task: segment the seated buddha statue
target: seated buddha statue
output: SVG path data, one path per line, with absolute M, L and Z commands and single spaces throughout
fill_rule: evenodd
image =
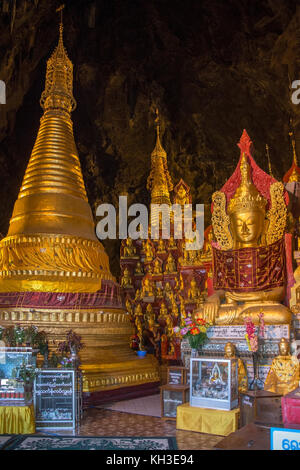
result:
M 152 261 L 153 259 L 153 249 L 148 239 L 145 245 L 145 251 L 146 257 L 145 261 L 148 262 Z
M 136 265 L 134 274 L 137 275 L 145 274 L 143 272 L 143 269 L 140 261 L 138 261 Z
M 172 288 L 169 282 L 166 282 L 164 289 L 164 293 L 167 300 L 169 300 L 172 292 Z
M 195 279 L 194 276 L 191 280 L 190 284 L 190 288 L 188 290 L 188 300 L 195 301 L 199 298 L 201 294 L 200 290 L 197 286 L 197 284 Z
M 157 253 L 164 253 L 166 252 L 164 243 L 163 239 L 159 239 L 157 247 Z
M 299 387 L 299 362 L 296 356 L 290 356 L 288 339 L 282 338 L 279 344 L 279 355 L 273 359 L 271 366 L 264 384 L 264 390 L 284 395 Z
M 154 290 L 152 280 L 151 282 L 149 278 L 145 278 L 143 281 L 143 286 L 141 292 L 141 298 L 146 297 L 150 297 L 154 296 Z
M 238 388 L 239 392 L 246 392 L 248 389 L 248 381 L 247 374 L 243 361 L 239 358 L 237 358 L 238 362 Z M 235 359 L 236 357 L 236 349 L 234 344 L 230 342 L 227 342 L 225 346 L 224 353 L 225 351 L 224 358 L 229 359 Z
M 146 312 L 146 319 L 149 327 L 150 327 L 154 326 L 156 322 L 155 321 L 155 313 L 153 312 L 152 305 L 150 303 L 147 305 Z
M 122 258 L 128 258 L 135 257 L 136 255 L 136 249 L 134 246 L 131 238 L 127 238 L 123 250 L 123 254 Z
M 170 236 L 168 247 L 168 249 L 175 249 L 177 248 L 176 243 L 173 236 Z
M 143 317 L 143 313 L 142 309 L 141 304 L 138 304 L 135 309 L 134 314 L 135 317 Z
M 121 280 L 121 287 L 126 288 L 131 288 L 133 287 L 131 279 L 130 273 L 127 267 L 124 270 Z
M 163 318 L 166 318 L 168 315 L 168 310 L 164 302 L 162 302 L 160 308 L 159 316 Z
M 291 311 L 281 303 L 285 297 L 286 281 L 285 228 L 287 210 L 283 184 L 276 181 L 260 169 L 253 160 L 250 151 L 251 141 L 245 130 L 240 141 L 241 155 L 239 164 L 234 174 L 221 190 L 215 193 L 212 198 L 213 202 L 212 225 L 216 241 L 212 243 L 213 259 L 213 278 L 214 294 L 208 297 L 204 304 L 194 311 L 194 318 L 202 317 L 214 324 L 243 324 L 245 318 L 250 317 L 256 325 L 259 321 L 259 313 L 263 311 L 265 324 L 282 324 L 291 322 Z M 253 183 L 254 173 L 256 185 Z
M 167 262 L 165 268 L 165 273 L 167 274 L 176 273 L 176 264 L 173 257 L 171 253 L 169 253 L 167 260 Z
M 172 305 L 171 308 L 171 315 L 176 318 L 177 318 L 179 314 L 178 307 L 175 300 L 174 300 L 171 305 Z
M 159 259 L 156 259 L 154 262 L 154 267 L 153 274 L 160 275 L 158 274 L 162 274 L 162 270 L 161 263 Z

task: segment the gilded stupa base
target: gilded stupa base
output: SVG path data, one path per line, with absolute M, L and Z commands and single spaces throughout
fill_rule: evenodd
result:
M 130 349 L 130 336 L 135 332 L 129 317 L 120 306 L 118 297 L 119 289 L 117 285 L 109 281 L 104 281 L 102 290 L 97 293 L 48 293 L 42 292 L 0 293 L 0 324 L 4 327 L 17 324 L 23 326 L 34 325 L 48 333 L 50 351 L 56 350 L 58 343 L 65 340 L 66 332 L 71 329 L 81 336 L 84 347 L 80 353 L 81 369 L 83 373 L 83 392 L 90 395 L 98 392 L 138 386 L 141 385 L 159 383 L 159 364 L 153 356 L 138 358 L 135 352 Z M 116 306 L 102 306 L 109 300 L 110 305 L 115 302 Z M 102 307 L 96 305 L 101 303 Z

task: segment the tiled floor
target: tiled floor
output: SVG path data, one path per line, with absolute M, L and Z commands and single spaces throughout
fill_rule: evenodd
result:
M 125 412 L 133 414 L 145 415 L 155 417 L 161 417 L 161 401 L 160 394 L 156 394 L 151 396 L 128 400 L 120 401 L 112 404 L 104 405 L 101 407 L 113 411 Z
M 84 412 L 83 420 L 78 433 L 75 434 L 88 436 L 92 435 L 105 436 L 136 436 L 155 437 L 157 436 L 176 437 L 178 449 L 183 450 L 210 450 L 224 437 L 185 431 L 176 430 L 176 421 L 166 421 L 156 417 L 140 415 L 102 409 L 90 408 Z

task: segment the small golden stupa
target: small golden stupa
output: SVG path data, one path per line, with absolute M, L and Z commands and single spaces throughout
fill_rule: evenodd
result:
M 84 379 L 84 392 L 95 392 L 157 382 L 159 378 L 156 361 L 150 356 L 139 360 L 129 348 L 130 336 L 135 331 L 123 307 L 120 288 L 110 271 L 108 257 L 101 243 L 96 238 L 92 214 L 88 201 L 73 133 L 71 114 L 76 105 L 73 95 L 73 66 L 67 55 L 63 42 L 63 26 L 61 20 L 58 45 L 47 63 L 46 82 L 40 103 L 44 111 L 37 136 L 10 222 L 8 234 L 0 243 L 0 325 L 6 326 L 16 323 L 23 325 L 33 324 L 48 332 L 50 340 L 63 341 L 67 330 L 72 329 L 81 336 L 85 346 L 80 354 Z

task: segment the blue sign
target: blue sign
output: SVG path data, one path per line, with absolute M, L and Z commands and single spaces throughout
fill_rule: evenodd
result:
M 300 429 L 272 428 L 271 429 L 271 450 L 300 450 Z

